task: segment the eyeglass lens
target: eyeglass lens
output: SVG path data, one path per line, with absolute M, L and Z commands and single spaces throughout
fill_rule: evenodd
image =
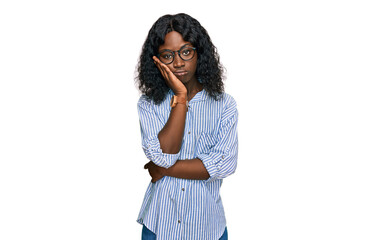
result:
M 169 50 L 165 50 L 165 51 L 159 54 L 160 59 L 162 63 L 168 64 L 172 63 L 174 59 L 174 52 Z M 195 51 L 193 48 L 188 47 L 180 50 L 179 51 L 179 55 L 183 60 L 187 61 L 192 59 L 194 55 Z M 177 52 L 176 50 L 175 52 Z

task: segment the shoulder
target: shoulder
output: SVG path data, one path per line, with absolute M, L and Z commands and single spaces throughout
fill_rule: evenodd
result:
M 230 95 L 226 93 L 223 93 L 223 113 L 222 115 L 223 121 L 229 119 L 230 121 L 234 120 L 233 121 L 237 120 L 238 116 L 237 104 L 234 98 Z
M 208 94 L 207 93 L 206 100 L 209 102 L 215 104 L 215 106 L 221 107 L 223 109 L 237 109 L 237 104 L 235 100 L 230 94 L 224 92 L 216 99 L 214 98 Z
M 160 109 L 165 107 L 163 106 L 168 106 L 171 98 L 170 93 L 167 93 L 165 100 L 158 104 L 155 104 L 155 102 L 147 96 L 143 95 L 139 98 L 137 105 L 137 106 L 139 110 L 142 109 L 151 112 L 155 110 L 156 109 Z
M 229 94 L 224 92 L 220 95 L 218 99 L 216 100 L 210 96 L 209 96 L 212 102 L 213 100 L 216 104 L 214 105 L 217 106 L 218 111 L 220 114 L 221 121 L 223 125 L 234 122 L 236 122 L 238 118 L 238 115 L 237 104 L 234 98 Z
M 230 107 L 236 108 L 237 106 L 237 104 L 235 100 L 232 96 L 227 93 L 223 93 L 222 96 L 222 98 L 224 102 L 225 106 Z
M 137 105 L 137 106 L 139 110 L 141 109 L 149 111 L 152 111 L 153 100 L 152 100 L 148 97 L 144 95 L 142 95 L 139 99 Z

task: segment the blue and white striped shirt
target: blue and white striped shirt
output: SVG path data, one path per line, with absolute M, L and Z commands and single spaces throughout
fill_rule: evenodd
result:
M 150 183 L 146 192 L 139 216 L 137 221 L 155 233 L 158 240 L 216 240 L 220 238 L 226 227 L 225 215 L 219 191 L 222 184 L 222 179 L 234 173 L 237 165 L 238 144 L 237 133 L 237 124 L 238 114 L 235 100 L 225 92 L 217 102 L 204 90 L 200 91 L 191 99 L 186 117 L 186 121 L 181 149 L 178 154 L 168 154 L 162 152 L 158 138 L 158 134 L 168 120 L 171 109 L 170 102 L 174 93 L 170 90 L 163 102 L 157 105 L 143 95 L 139 100 L 138 107 L 142 139 L 142 146 L 147 158 L 159 166 L 169 168 L 178 160 L 184 160 L 198 158 L 202 161 L 210 176 L 209 180 L 189 180 L 165 176 L 155 183 Z

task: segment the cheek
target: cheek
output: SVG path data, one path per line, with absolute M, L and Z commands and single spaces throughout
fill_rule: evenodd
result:
M 196 72 L 197 66 L 197 57 L 195 60 L 191 62 L 190 69 L 192 69 L 193 72 Z

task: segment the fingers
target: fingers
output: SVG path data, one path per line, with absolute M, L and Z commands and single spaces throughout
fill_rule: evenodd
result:
M 152 179 L 151 180 L 152 183 L 154 183 L 161 179 L 163 176 L 163 174 L 160 174 L 159 169 L 160 168 L 156 166 L 153 162 L 149 161 L 148 163 L 144 165 L 144 169 L 148 169 L 148 171 Z
M 161 61 L 155 56 L 153 58 L 155 64 L 161 72 L 162 74 L 163 70 L 163 69 Z
M 160 62 L 158 58 L 154 57 L 153 56 L 154 62 L 154 63 L 156 66 L 160 71 L 163 76 L 163 69 Z
M 170 80 L 170 76 L 171 75 L 168 75 L 172 73 L 168 67 L 162 63 L 161 62 L 156 56 L 153 56 L 154 63 L 155 63 L 157 67 L 160 71 L 163 77 L 168 81 Z
M 161 179 L 163 177 L 152 177 L 151 182 L 154 183 Z
M 158 57 L 154 56 L 153 57 L 154 62 L 155 61 L 159 61 Z
M 144 165 L 144 169 L 148 169 L 149 167 L 150 162 L 149 162 Z
M 160 64 L 161 63 L 156 62 L 155 63 L 161 74 L 165 79 L 166 80 L 168 80 L 168 78 L 167 74 L 166 74 L 164 69 L 163 68 Z

